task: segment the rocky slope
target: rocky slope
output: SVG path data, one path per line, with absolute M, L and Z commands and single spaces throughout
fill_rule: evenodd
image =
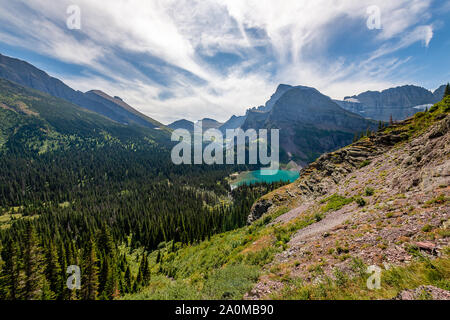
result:
M 257 221 L 270 221 L 275 230 L 288 230 L 287 237 L 281 237 L 275 232 L 277 239 L 285 243 L 284 248 L 272 261 L 263 267 L 263 274 L 252 290 L 245 297 L 249 299 L 280 298 L 291 298 L 305 292 L 306 285 L 316 286 L 317 291 L 311 290 L 308 294 L 319 294 L 321 287 L 331 288 L 330 281 L 341 281 L 357 275 L 359 266 L 376 265 L 382 268 L 383 272 L 396 266 L 410 266 L 417 259 L 438 259 L 440 263 L 431 263 L 444 279 L 442 286 L 448 289 L 450 274 L 448 254 L 450 219 L 450 96 L 427 112 L 418 114 L 414 117 L 378 132 L 338 151 L 321 156 L 317 161 L 301 171 L 301 177 L 298 181 L 263 197 L 254 205 L 248 221 L 253 224 Z M 446 292 L 437 296 L 448 297 Z M 387 292 L 385 296 L 392 296 L 393 292 Z M 411 281 L 410 286 L 414 286 L 417 282 Z

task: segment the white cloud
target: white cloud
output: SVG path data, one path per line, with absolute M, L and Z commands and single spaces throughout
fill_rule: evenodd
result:
M 392 54 L 420 41 L 425 47 L 429 45 L 434 33 L 429 13 L 431 0 L 402 0 L 394 1 L 372 0 L 188 0 L 120 0 L 110 1 L 74 0 L 49 1 L 43 0 L 0 0 L 0 41 L 10 45 L 23 47 L 65 62 L 83 66 L 89 71 L 81 76 L 68 75 L 62 71 L 58 75 L 74 88 L 85 90 L 96 88 L 121 97 L 141 111 L 162 121 L 169 121 L 184 117 L 194 120 L 207 116 L 225 120 L 232 114 L 242 114 L 246 108 L 263 104 L 274 91 L 278 83 L 302 84 L 316 87 L 328 95 L 338 98 L 365 90 L 380 89 L 400 83 L 398 70 L 409 61 L 407 57 L 395 58 Z M 361 28 L 365 28 L 366 8 L 373 5 L 380 6 L 383 30 L 374 32 L 366 41 L 371 44 L 371 51 L 363 52 L 356 58 L 349 59 L 342 55 L 333 55 L 328 49 L 336 33 L 352 32 L 357 20 Z M 166 63 L 158 69 L 169 79 L 167 87 L 149 78 L 147 72 L 132 62 L 135 56 L 139 56 L 140 65 L 148 65 L 155 56 Z M 80 5 L 82 17 L 82 31 L 71 31 L 66 28 L 66 7 L 72 4 Z M 211 57 L 220 52 L 235 54 L 241 61 L 227 68 L 220 68 L 203 60 L 204 55 Z M 169 90 L 173 96 L 162 101 L 158 96 Z M 250 27 L 259 32 L 259 37 L 247 31 Z M 189 73 L 202 80 L 195 82 Z M 264 47 L 264 54 L 255 47 Z

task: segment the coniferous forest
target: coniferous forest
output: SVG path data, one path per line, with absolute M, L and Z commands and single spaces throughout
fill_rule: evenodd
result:
M 214 234 L 234 229 L 245 225 L 250 208 L 258 197 L 282 184 L 246 186 L 231 191 L 225 178 L 233 171 L 246 168 L 205 166 L 176 166 L 171 163 L 169 153 L 160 147 L 138 146 L 128 149 L 115 144 L 104 146 L 94 152 L 86 147 L 68 147 L 63 150 L 40 154 L 25 151 L 20 145 L 11 144 L 0 160 L 0 204 L 3 218 L 9 218 L 8 223 L 3 223 L 0 233 L 1 253 L 0 299 L 112 299 L 138 290 L 148 282 L 150 276 L 147 255 L 163 242 L 190 244 L 203 240 Z M 66 285 L 67 267 L 72 265 L 81 266 L 83 286 L 81 290 L 69 290 Z M 134 249 L 142 249 L 136 261 L 131 261 L 127 252 Z M 133 271 L 133 265 L 137 265 L 138 269 Z

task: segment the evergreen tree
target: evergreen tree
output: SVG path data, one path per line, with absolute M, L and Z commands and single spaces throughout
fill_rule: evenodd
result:
M 34 228 L 31 223 L 28 223 L 26 231 L 25 239 L 23 260 L 23 264 L 25 275 L 25 282 L 24 289 L 23 298 L 27 300 L 34 300 L 41 299 L 42 295 L 42 288 L 44 283 L 43 266 L 43 258 L 42 254 Z
M 44 277 L 42 281 L 41 289 L 42 287 L 40 299 L 43 300 L 54 300 L 56 297 L 56 295 L 51 289 L 49 281 Z
M 127 267 L 124 278 L 124 292 L 126 293 L 130 293 L 132 290 L 132 278 L 130 268 L 128 265 Z
M 448 83 L 445 89 L 444 97 L 450 96 L 450 83 Z
M 83 261 L 83 265 L 81 269 L 82 274 L 81 289 L 81 295 L 82 299 L 87 300 L 96 300 L 98 297 L 99 280 L 98 277 L 98 261 L 97 257 L 95 244 L 93 240 L 90 240 L 87 247 L 84 252 Z
M 150 268 L 148 260 L 148 256 L 147 253 L 145 253 L 143 259 L 143 270 L 142 272 L 143 284 L 147 286 L 150 281 L 150 277 L 151 271 L 150 273 Z
M 111 257 L 114 255 L 115 250 L 114 241 L 110 230 L 106 225 L 102 225 L 102 227 L 99 233 L 97 244 L 97 247 L 99 251 L 100 251 L 102 255 L 107 255 Z
M 54 293 L 56 297 L 61 297 L 63 292 L 64 287 L 64 283 L 62 275 L 62 268 L 61 270 L 58 254 L 56 247 L 52 241 L 50 241 L 47 247 L 45 257 L 45 275 L 49 285 L 50 290 Z
M 2 255 L 3 265 L 2 270 L 0 274 L 0 298 L 7 300 L 15 300 L 20 298 L 24 283 L 23 278 L 23 274 L 21 270 L 19 254 L 19 249 L 16 243 L 12 241 L 8 241 L 2 251 Z

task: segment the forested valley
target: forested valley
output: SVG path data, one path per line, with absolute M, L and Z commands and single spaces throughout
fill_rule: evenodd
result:
M 232 166 L 176 166 L 172 164 L 168 153 L 159 147 L 146 146 L 127 149 L 114 144 L 102 147 L 94 152 L 88 149 L 73 148 L 41 154 L 27 153 L 18 146 L 2 156 L 0 163 L 0 204 L 2 208 L 0 238 L 2 249 L 2 263 L 0 293 L 2 299 L 114 299 L 125 293 L 135 292 L 148 281 L 150 267 L 146 258 L 147 253 L 156 249 L 161 242 L 188 244 L 203 240 L 214 234 L 244 226 L 251 206 L 258 197 L 278 187 L 282 184 L 243 186 L 232 191 L 225 179 L 232 171 L 246 169 Z M 66 287 L 66 268 L 71 265 L 81 266 L 83 290 L 73 292 Z M 141 249 L 140 253 L 133 261 L 129 254 L 134 249 Z
M 147 256 L 161 245 L 177 247 L 202 241 L 215 234 L 245 226 L 250 207 L 257 198 L 281 184 L 246 186 L 231 191 L 226 178 L 233 172 L 253 168 L 244 166 L 173 165 L 170 155 L 171 146 L 170 133 L 165 127 L 158 130 L 120 124 L 77 106 L 35 90 L 28 89 L 0 79 L 0 299 L 112 299 L 137 291 L 149 282 L 150 268 Z M 81 270 L 81 290 L 69 290 L 65 282 L 71 274 L 66 273 L 68 266 L 78 266 Z

